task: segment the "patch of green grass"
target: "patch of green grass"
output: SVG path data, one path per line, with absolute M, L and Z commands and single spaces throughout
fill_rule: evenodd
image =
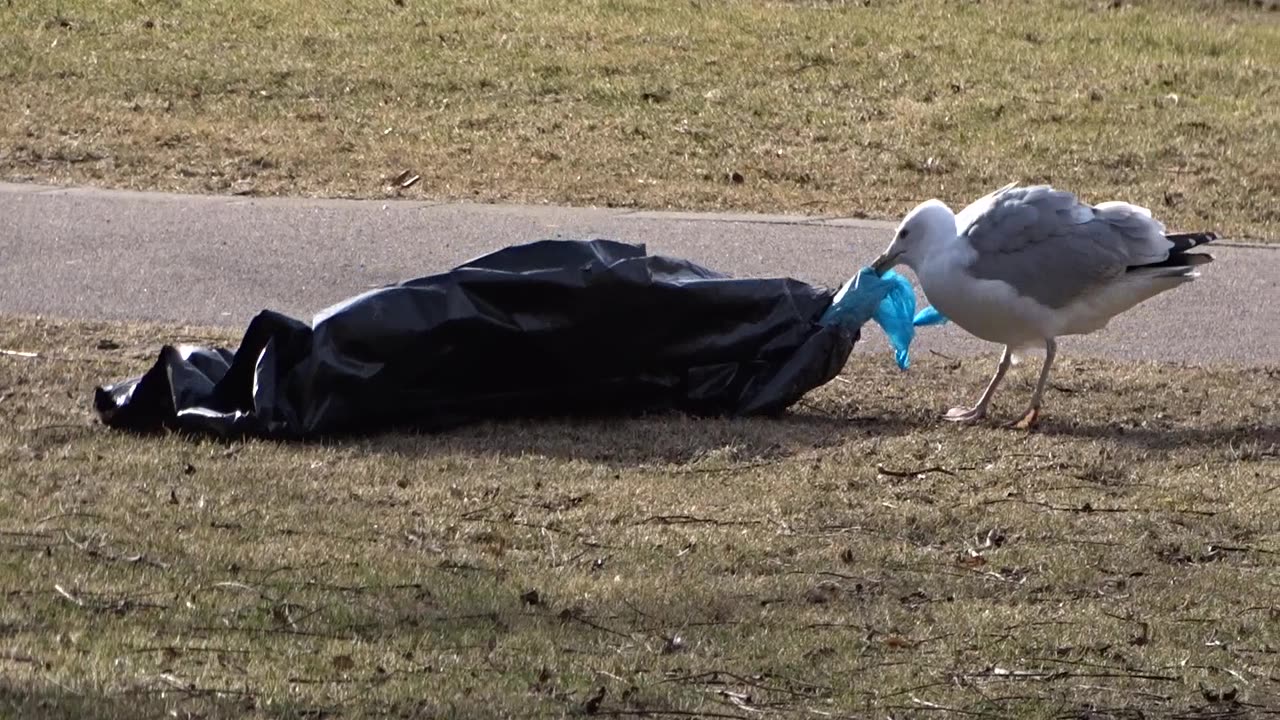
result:
M 1203 1 L 794 2 L 670 0 L 564 2 L 467 0 L 366 2 L 229 0 L 200 3 L 65 1 L 15 4 L 0 14 L 0 178 L 205 192 L 416 197 L 851 214 L 893 218 L 933 195 L 959 206 L 1008 181 L 1050 181 L 1096 202 L 1120 197 L 1147 205 L 1176 228 L 1211 228 L 1232 236 L 1275 237 L 1280 229 L 1277 94 L 1280 15 L 1246 3 Z
M 547 717 L 581 714 L 666 717 L 1212 717 L 1280 710 L 1280 608 L 1276 604 L 1280 480 L 1274 371 L 1062 360 L 1040 432 L 951 426 L 937 413 L 979 391 L 991 362 L 922 357 L 904 374 L 885 355 L 856 354 L 843 374 L 779 419 L 694 419 L 671 414 L 631 420 L 486 423 L 440 435 L 400 435 L 309 445 L 130 436 L 98 426 L 89 409 L 93 385 L 135 375 L 151 362 L 157 339 L 233 343 L 230 333 L 189 328 L 135 327 L 9 318 L 0 324 L 0 349 L 37 352 L 38 358 L 0 353 L 0 715 L 29 718 L 236 717 Z M 1020 411 L 1036 369 L 1022 367 L 996 398 L 1002 417 Z

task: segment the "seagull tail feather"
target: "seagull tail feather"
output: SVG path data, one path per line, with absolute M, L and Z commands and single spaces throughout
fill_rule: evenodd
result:
M 1158 262 L 1129 266 L 1125 272 L 1160 277 L 1196 276 L 1192 269 L 1197 266 L 1214 262 L 1213 256 L 1207 253 L 1187 252 L 1199 246 L 1216 240 L 1218 236 L 1214 232 L 1168 233 L 1165 238 L 1174 243 L 1167 258 Z
M 1217 234 L 1213 232 L 1188 232 L 1186 233 L 1179 233 L 1165 234 L 1165 238 L 1174 244 L 1171 253 L 1175 254 L 1189 250 L 1200 245 L 1212 242 L 1218 238 Z

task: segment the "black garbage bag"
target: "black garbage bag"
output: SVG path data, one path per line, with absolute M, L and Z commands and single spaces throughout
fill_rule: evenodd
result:
M 172 429 L 210 434 L 298 439 L 403 428 L 438 430 L 481 419 L 520 416 L 628 414 L 675 409 L 696 415 L 777 414 L 839 373 L 859 336 L 859 329 L 818 323 L 835 292 L 791 279 L 733 278 L 684 260 L 647 254 L 644 246 L 601 239 L 586 241 L 545 240 L 505 248 L 441 273 L 370 291 L 321 312 L 313 325 L 267 310 L 252 319 L 237 349 L 163 346 L 156 363 L 142 376 L 97 388 L 94 406 L 110 427 L 141 431 Z

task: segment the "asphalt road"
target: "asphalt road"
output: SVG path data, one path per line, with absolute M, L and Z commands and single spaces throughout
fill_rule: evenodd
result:
M 492 249 L 539 239 L 602 237 L 645 244 L 651 251 L 687 258 L 736 275 L 787 276 L 835 287 L 868 263 L 888 244 L 891 224 L 833 217 L 689 214 L 593 208 L 194 196 L 0 184 L 0 316 L 17 314 L 84 319 L 171 321 L 242 328 L 261 309 L 273 309 L 306 319 L 327 306 L 372 287 L 439 272 Z M 1140 305 L 1096 335 L 1063 339 L 1061 352 L 1074 356 L 1177 361 L 1191 364 L 1228 363 L 1272 366 L 1280 356 L 1280 247 L 1236 245 L 1225 240 L 1211 247 L 1216 260 L 1198 281 Z M 972 338 L 952 325 L 923 329 L 912 352 L 936 351 L 954 355 L 990 354 L 994 360 L 999 348 Z M 858 351 L 889 352 L 886 340 L 869 324 Z

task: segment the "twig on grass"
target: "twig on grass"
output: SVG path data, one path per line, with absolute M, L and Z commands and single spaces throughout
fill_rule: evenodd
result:
M 654 717 L 660 716 L 689 717 L 730 718 L 736 720 L 746 720 L 749 716 L 736 714 L 724 713 L 703 710 L 697 711 L 666 710 L 650 709 L 597 709 L 593 714 L 597 715 L 618 716 L 631 716 Z
M 664 684 L 669 683 L 691 684 L 700 683 L 710 685 L 725 685 L 730 683 L 721 678 L 727 678 L 739 684 L 755 688 L 762 691 L 783 693 L 796 697 L 811 699 L 815 697 L 824 697 L 829 695 L 833 692 L 831 687 L 796 682 L 803 690 L 794 690 L 789 688 L 767 685 L 755 679 L 745 677 L 732 672 L 721 670 L 712 670 L 693 674 L 667 678 L 659 682 Z M 767 677 L 762 675 L 760 679 Z M 779 678 L 784 680 L 788 678 Z
M 36 520 L 36 524 L 40 525 L 53 520 L 73 517 L 94 519 L 102 521 L 106 520 L 103 516 L 93 513 L 77 511 L 58 513 L 42 517 Z
M 476 572 L 489 573 L 496 576 L 501 576 L 504 571 L 500 569 L 487 567 L 461 561 L 456 561 L 449 559 L 445 559 L 435 566 L 437 569 L 447 571 L 453 570 L 467 572 Z
M 349 635 L 292 629 L 287 629 L 282 627 L 264 628 L 257 628 L 237 626 L 193 626 L 189 628 L 193 632 L 201 632 L 214 634 L 234 632 L 253 635 L 287 635 L 347 641 L 359 640 L 359 635 L 354 631 Z
M 887 468 L 885 466 L 877 464 L 876 468 L 879 473 L 893 477 L 916 477 L 932 473 L 941 473 L 952 477 L 956 477 L 956 472 L 938 465 L 928 467 L 920 469 L 908 470 L 895 470 Z M 971 467 L 958 468 L 964 470 L 969 470 L 974 469 Z
M 425 589 L 424 584 L 419 582 L 409 583 L 379 584 L 353 585 L 347 585 L 325 582 L 312 579 L 308 579 L 301 582 L 299 586 L 339 592 L 356 593 L 361 593 L 373 591 L 416 590 L 421 591 Z
M 49 424 L 32 427 L 27 430 L 34 432 L 50 430 L 75 429 L 80 430 L 89 430 L 91 426 L 83 424 L 64 423 L 60 424 Z
M 1052 511 L 1083 513 L 1163 513 L 1186 514 L 1209 517 L 1217 516 L 1218 511 L 1211 511 L 1184 509 L 1163 509 L 1112 507 L 1094 507 L 1087 502 L 1080 506 L 1062 506 L 1030 499 L 1014 497 L 987 499 L 978 504 L 983 505 L 990 505 L 1006 503 L 1018 503 L 1045 508 Z
M 85 604 L 82 600 L 75 596 L 58 584 L 54 584 L 54 588 L 57 593 L 75 605 L 83 607 Z
M 999 717 L 997 714 L 988 712 L 968 710 L 966 709 L 942 705 L 911 696 L 911 701 L 917 705 L 913 706 L 888 706 L 886 709 L 918 710 L 923 709 L 940 711 L 978 717 Z
M 1232 552 L 1255 553 L 1264 554 L 1280 554 L 1280 552 L 1274 550 L 1270 550 L 1248 546 L 1231 546 L 1214 543 L 1209 543 L 1210 554 L 1214 549 L 1218 550 Z
M 31 655 L 14 650 L 0 650 L 0 661 L 6 661 L 33 664 L 42 667 L 47 667 L 47 663 Z
M 126 597 L 113 601 L 89 600 L 79 597 L 59 584 L 55 584 L 54 589 L 57 594 L 77 606 L 92 610 L 103 611 L 109 611 L 120 613 L 130 609 L 169 609 L 169 606 L 157 603 L 143 602 Z
M 1064 670 L 1013 671 L 996 668 L 984 673 L 966 673 L 964 677 L 994 677 L 1004 679 L 1054 680 L 1068 678 L 1121 678 L 1167 682 L 1181 681 L 1183 677 L 1131 670 L 1122 667 L 1091 662 L 1045 657 L 1028 657 L 1028 661 L 1055 663 L 1112 672 L 1080 672 Z
M 523 527 L 571 536 L 575 538 L 581 538 L 582 534 L 576 531 L 562 529 L 543 524 L 523 521 L 521 520 L 471 516 L 467 513 L 460 517 L 462 520 L 468 522 L 484 522 Z
M 653 515 L 632 524 L 637 525 L 652 523 L 667 525 L 688 524 L 709 524 L 717 526 L 729 526 L 760 525 L 763 521 L 755 520 L 719 520 L 712 518 L 704 518 L 690 515 L 676 514 L 674 515 Z
M 957 368 L 960 366 L 961 362 L 957 359 L 953 357 L 940 352 L 936 350 L 930 349 L 929 352 L 933 355 L 940 358 L 948 361 L 954 363 Z
M 362 683 L 366 681 L 358 678 L 342 678 L 338 677 L 324 678 L 310 678 L 291 676 L 286 681 L 293 684 L 317 685 L 334 684 L 345 684 Z
M 781 462 L 782 458 L 776 459 L 762 460 L 725 467 L 715 468 L 684 468 L 668 471 L 675 475 L 696 474 L 729 473 L 773 465 Z
M 881 701 L 900 696 L 935 687 L 948 686 L 953 684 L 953 679 L 949 678 L 944 680 L 933 681 L 899 690 L 889 693 L 883 695 L 879 694 L 873 695 L 877 701 Z M 897 665 L 906 664 L 906 661 L 897 663 L 887 663 L 884 665 Z M 878 668 L 883 665 L 878 665 L 873 668 Z
M 1172 696 L 1144 691 L 1118 687 L 1112 687 L 1101 685 L 1089 685 L 1082 684 L 1073 686 L 1077 689 L 1082 690 L 1095 690 L 1134 695 L 1140 697 L 1165 702 L 1171 701 Z
M 114 562 L 122 562 L 130 564 L 141 564 L 164 570 L 168 569 L 168 564 L 153 560 L 140 553 L 132 556 L 118 555 L 104 551 L 98 547 L 89 547 L 89 540 L 77 541 L 69 531 L 64 529 L 63 534 L 67 542 L 91 557 L 103 559 Z
M 169 645 L 167 646 L 147 646 L 132 648 L 129 652 L 133 654 L 139 654 L 155 652 L 174 653 L 193 653 L 202 652 L 222 654 L 228 654 L 249 655 L 256 651 L 241 649 L 235 649 L 220 647 L 209 647 L 179 646 Z
M 1125 544 L 1112 541 L 1097 540 L 1078 538 L 1064 538 L 1053 539 L 1053 543 L 1062 544 L 1075 544 L 1108 547 L 1123 547 Z
M 826 577 L 830 577 L 864 583 L 871 585 L 879 585 L 880 581 L 868 577 L 846 574 L 833 571 L 819 571 L 791 570 L 780 573 L 783 575 L 812 575 Z
M 101 362 L 103 358 L 97 357 L 73 357 L 36 352 L 4 349 L 0 349 L 0 356 L 13 357 L 22 359 L 76 363 L 86 363 L 91 364 Z
M 250 697 L 257 697 L 252 692 L 227 688 L 202 688 L 190 681 L 185 682 L 168 672 L 153 676 L 173 690 L 190 697 L 215 696 Z
M 619 631 L 597 623 L 591 620 L 581 613 L 566 609 L 555 616 L 562 621 L 574 621 L 603 632 L 631 640 L 632 636 L 627 633 Z
M 49 539 L 49 532 L 12 531 L 0 530 L 0 536 L 5 537 L 28 537 Z

